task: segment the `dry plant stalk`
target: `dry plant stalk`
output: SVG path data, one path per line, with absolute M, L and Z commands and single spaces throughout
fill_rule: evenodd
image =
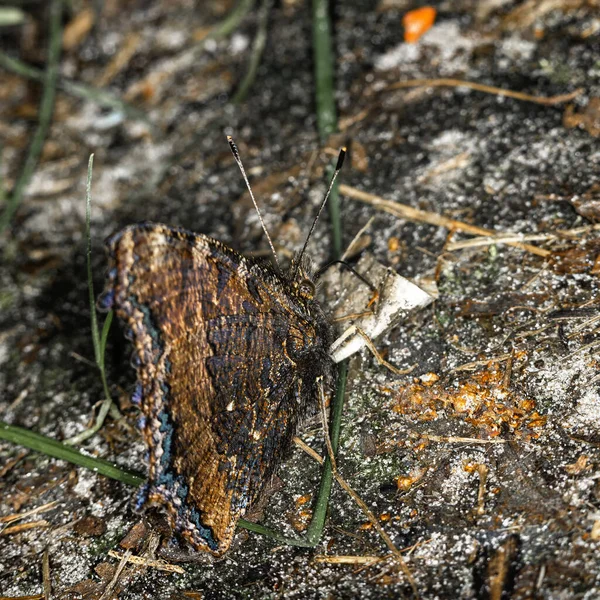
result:
M 398 89 L 421 87 L 464 87 L 489 94 L 508 97 L 519 100 L 549 106 L 563 103 L 572 100 L 584 92 L 584 88 L 579 88 L 570 93 L 558 95 L 550 97 L 536 96 L 524 93 L 470 81 L 450 78 L 440 78 L 438 79 L 415 79 L 397 82 L 386 87 L 383 91 L 390 91 Z
M 40 521 L 35 521 L 12 526 L 6 528 L 0 532 L 0 536 L 10 535 L 22 532 L 28 530 L 38 528 L 46 528 L 50 526 L 50 522 L 43 520 L 38 520 Z
M 58 501 L 53 501 L 46 504 L 24 512 L 16 514 L 8 515 L 0 518 L 0 523 L 8 523 L 25 518 L 32 515 L 41 513 L 46 512 L 54 508 L 58 503 Z
M 185 570 L 183 568 L 161 560 L 147 558 L 131 555 L 127 556 L 124 554 L 113 550 L 109 550 L 107 555 L 122 560 L 126 557 L 126 563 L 127 562 L 135 565 L 148 567 L 163 571 L 172 573 L 185 574 Z
M 510 235 L 506 233 L 501 233 L 445 217 L 439 214 L 414 208 L 398 202 L 394 202 L 340 183 L 339 193 L 373 206 L 400 218 L 418 222 L 422 222 L 437 226 L 446 228 L 452 231 L 460 231 L 479 236 L 502 235 Z M 507 242 L 507 244 L 545 258 L 551 255 L 550 251 L 528 244 L 517 242 Z
M 116 570 L 112 579 L 107 585 L 99 599 L 100 600 L 108 600 L 111 598 L 120 578 L 123 571 L 131 554 L 131 553 L 128 549 L 122 557 L 120 562 Z
M 416 599 L 419 595 L 415 580 L 400 552 L 396 547 L 375 516 L 366 504 L 347 482 L 343 479 L 338 470 L 330 437 L 327 416 L 325 397 L 321 381 L 319 386 L 321 415 L 325 441 L 333 475 L 340 485 L 352 498 L 371 522 L 390 550 L 410 584 Z

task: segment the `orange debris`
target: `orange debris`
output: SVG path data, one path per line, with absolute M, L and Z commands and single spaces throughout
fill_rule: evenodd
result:
M 404 16 L 402 22 L 404 29 L 404 41 L 407 43 L 414 43 L 418 41 L 421 36 L 431 28 L 435 21 L 437 12 L 435 8 L 428 6 L 424 7 L 407 12 Z

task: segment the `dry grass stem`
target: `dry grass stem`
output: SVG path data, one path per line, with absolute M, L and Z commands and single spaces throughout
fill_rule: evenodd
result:
M 365 317 L 372 315 L 374 311 L 371 310 L 358 313 L 353 313 L 349 314 L 339 317 L 331 319 L 331 323 L 339 323 L 347 321 L 353 321 Z
M 37 528 L 46 528 L 50 526 L 50 523 L 44 520 L 39 520 L 9 527 L 6 528 L 0 531 L 0 536 L 5 536 L 23 532 L 24 531 Z
M 366 224 L 360 229 L 353 239 L 348 245 L 346 249 L 340 258 L 340 260 L 344 261 L 355 254 L 356 248 L 360 246 L 362 237 L 369 229 L 374 221 L 374 217 L 370 217 Z
M 0 518 L 0 523 L 10 523 L 30 516 L 36 514 L 40 514 L 48 511 L 53 509 L 58 503 L 58 501 L 54 501 L 24 512 L 5 516 Z
M 383 528 L 376 517 L 360 497 L 342 477 L 338 470 L 333 449 L 330 438 L 325 397 L 321 381 L 319 386 L 321 415 L 325 441 L 329 458 L 332 468 L 332 472 L 336 480 L 339 484 L 350 496 L 353 499 L 373 525 L 393 555 L 410 584 L 416 599 L 419 598 L 418 590 L 413 576 L 400 553 L 387 533 Z
M 108 555 L 114 558 L 120 559 L 121 561 L 125 558 L 126 562 L 136 565 L 155 569 L 166 572 L 182 574 L 185 574 L 185 570 L 181 567 L 166 562 L 162 560 L 152 559 L 131 555 L 124 554 L 113 550 L 109 550 Z
M 314 450 L 300 438 L 296 435 L 293 439 L 293 441 L 296 445 L 310 456 L 317 462 L 321 465 L 324 463 L 324 459 Z
M 558 234 L 501 234 L 503 235 L 492 236 L 454 242 L 448 242 L 444 249 L 448 251 L 453 251 L 461 249 L 488 246 L 496 244 L 505 244 L 520 243 L 534 241 L 550 241 L 558 239 Z
M 415 79 L 397 82 L 386 87 L 383 91 L 390 91 L 400 89 L 419 87 L 463 87 L 494 95 L 508 97 L 519 100 L 544 105 L 551 106 L 567 102 L 572 100 L 584 92 L 584 88 L 579 88 L 570 93 L 558 95 L 550 97 L 536 96 L 524 93 L 487 85 L 475 82 L 449 78 L 440 78 L 438 79 Z
M 43 588 L 44 600 L 50 600 L 51 596 L 51 584 L 50 573 L 49 552 L 47 548 L 43 553 L 42 562 Z
M 341 555 L 336 556 L 318 555 L 314 559 L 314 561 L 319 563 L 338 564 L 364 565 L 369 566 L 386 560 L 390 557 L 370 556 L 363 556 Z
M 479 476 L 479 483 L 477 503 L 477 508 L 476 512 L 479 517 L 485 514 L 485 489 L 488 473 L 489 471 L 487 466 L 483 464 L 478 464 L 477 469 Z
M 339 189 L 341 194 L 373 206 L 400 218 L 418 222 L 422 222 L 437 226 L 446 228 L 452 231 L 460 231 L 479 236 L 509 235 L 497 232 L 445 217 L 437 213 L 420 210 L 398 202 L 390 201 L 378 196 L 365 192 L 344 184 L 340 184 Z M 518 242 L 509 242 L 508 245 L 514 246 L 531 253 L 545 258 L 551 255 L 550 251 L 527 244 Z
M 112 598 L 115 589 L 123 571 L 131 554 L 131 553 L 128 549 L 123 555 L 111 581 L 107 585 L 99 599 L 100 600 L 108 600 Z
M 485 445 L 488 444 L 502 444 L 507 443 L 507 440 L 499 439 L 483 439 L 467 437 L 449 436 L 440 436 L 429 434 L 419 433 L 419 436 L 430 441 L 444 443 L 456 443 L 479 444 Z
M 474 361 L 460 365 L 451 370 L 450 372 L 457 372 L 464 371 L 473 370 L 481 366 L 489 366 L 495 363 L 503 362 L 509 360 L 513 354 L 509 353 L 506 353 L 493 358 Z
M 95 85 L 100 88 L 106 87 L 118 74 L 126 68 L 135 54 L 142 40 L 141 34 L 137 33 L 131 33 L 126 36 L 124 43 L 96 81 Z

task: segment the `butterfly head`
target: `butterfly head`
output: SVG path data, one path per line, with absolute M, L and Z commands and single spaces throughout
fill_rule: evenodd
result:
M 313 278 L 313 269 L 309 257 L 296 255 L 292 261 L 288 273 L 289 281 L 296 297 L 305 305 L 312 303 L 316 295 L 316 287 Z
M 314 283 L 310 279 L 306 278 L 298 282 L 297 287 L 297 293 L 305 302 L 309 302 L 313 300 L 316 292 Z

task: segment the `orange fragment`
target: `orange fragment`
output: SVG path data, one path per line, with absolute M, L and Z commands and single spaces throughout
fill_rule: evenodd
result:
M 414 43 L 418 41 L 421 36 L 431 28 L 435 21 L 437 12 L 435 8 L 428 6 L 427 6 L 407 12 L 403 17 L 402 22 L 404 29 L 404 41 L 407 43 Z
M 311 499 L 312 495 L 313 494 L 306 494 L 304 495 L 299 497 L 295 502 L 296 506 L 300 506 L 305 504 Z
M 400 248 L 400 241 L 398 237 L 393 236 L 388 239 L 388 250 L 391 252 L 397 252 Z

